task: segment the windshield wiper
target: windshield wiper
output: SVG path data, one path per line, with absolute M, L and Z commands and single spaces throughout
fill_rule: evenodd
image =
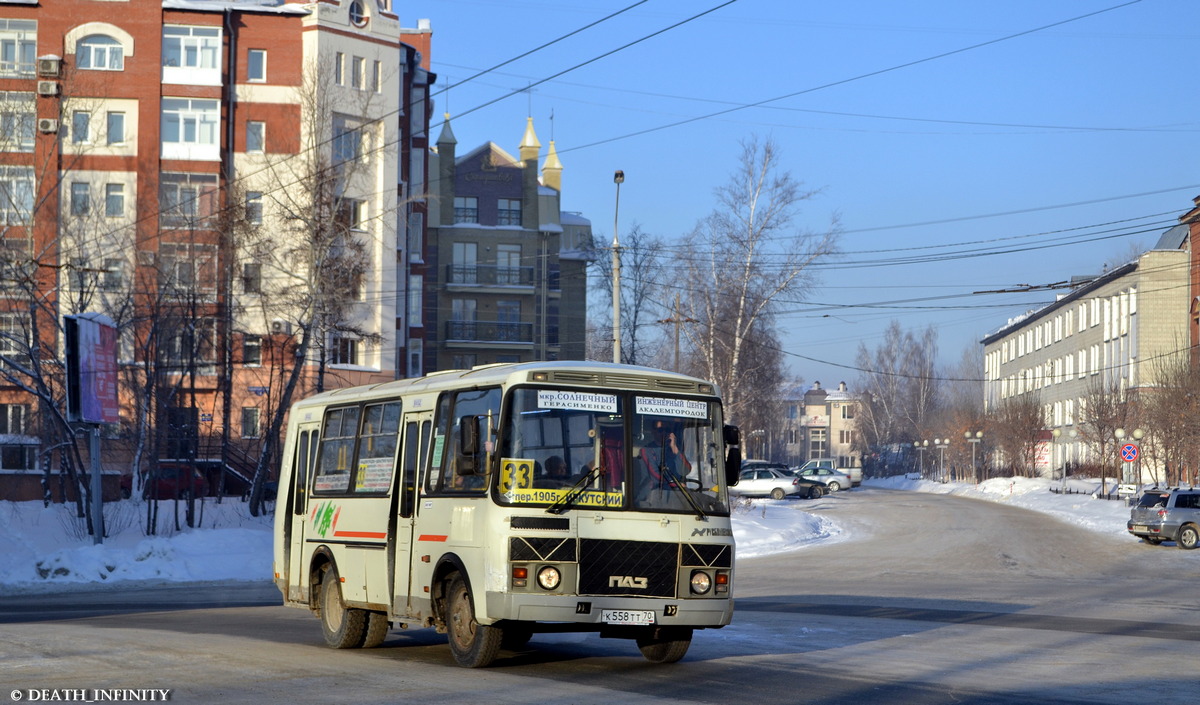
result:
M 569 509 L 580 496 L 586 491 L 587 487 L 597 476 L 603 472 L 599 464 L 578 480 L 570 490 L 546 509 L 546 512 L 557 515 L 562 513 Z
M 672 486 L 680 492 L 681 492 L 688 503 L 696 513 L 698 519 L 702 521 L 707 520 L 707 516 L 695 500 L 690 491 L 686 487 L 685 482 L 679 478 L 677 474 L 664 464 L 659 469 L 664 478 L 668 480 L 667 484 Z

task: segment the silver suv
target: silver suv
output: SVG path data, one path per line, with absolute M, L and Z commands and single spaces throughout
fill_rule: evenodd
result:
M 1178 547 L 1185 549 L 1193 549 L 1200 545 L 1200 489 L 1148 489 L 1131 510 L 1131 516 L 1127 526 L 1129 533 L 1152 545 L 1158 545 L 1165 541 L 1175 541 Z

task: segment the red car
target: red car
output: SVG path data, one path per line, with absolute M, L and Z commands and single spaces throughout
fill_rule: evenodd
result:
M 164 499 L 185 498 L 190 494 L 195 497 L 205 497 L 208 493 L 208 482 L 200 470 L 188 464 L 163 463 L 158 466 L 157 476 L 145 478 L 143 489 L 143 498 L 152 499 Z M 132 493 L 132 475 L 123 475 L 121 479 L 121 489 L 123 497 L 130 497 Z

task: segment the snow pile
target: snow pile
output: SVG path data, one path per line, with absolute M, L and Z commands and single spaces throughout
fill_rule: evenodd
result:
M 159 535 L 147 536 L 144 531 L 146 504 L 128 500 L 104 506 L 109 536 L 102 545 L 95 545 L 74 516 L 74 505 L 43 507 L 40 502 L 0 502 L 0 583 L 8 591 L 41 591 L 128 581 L 179 582 L 226 580 L 271 580 L 273 517 L 250 517 L 247 504 L 232 498 L 218 505 L 211 499 L 202 502 L 197 529 L 184 526 L 182 504 L 178 505 L 180 529 L 175 530 L 175 503 L 160 502 Z M 941 483 L 901 477 L 865 481 L 863 486 L 958 495 L 1008 503 L 1045 513 L 1091 530 L 1124 536 L 1128 509 L 1124 502 L 1097 500 L 1090 495 L 1099 490 L 1099 482 L 1070 481 L 1067 486 L 1079 494 L 1056 494 L 1047 490 L 1060 484 L 1040 479 L 1014 478 L 992 479 L 979 484 Z M 807 510 L 818 507 L 810 501 L 793 500 L 739 500 L 732 515 L 738 559 L 762 557 L 849 538 L 832 513 L 816 515 Z

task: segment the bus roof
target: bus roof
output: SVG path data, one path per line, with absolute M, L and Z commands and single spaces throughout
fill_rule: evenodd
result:
M 295 405 L 336 403 L 339 397 L 359 396 L 378 397 L 434 391 L 465 386 L 490 386 L 506 383 L 538 382 L 592 388 L 642 389 L 653 391 L 713 395 L 718 394 L 715 385 L 699 378 L 659 369 L 640 366 L 590 361 L 544 361 L 516 363 L 498 363 L 465 369 L 440 371 L 418 378 L 409 378 L 366 385 L 329 390 L 298 401 Z M 535 378 L 534 373 L 543 373 L 545 378 Z

